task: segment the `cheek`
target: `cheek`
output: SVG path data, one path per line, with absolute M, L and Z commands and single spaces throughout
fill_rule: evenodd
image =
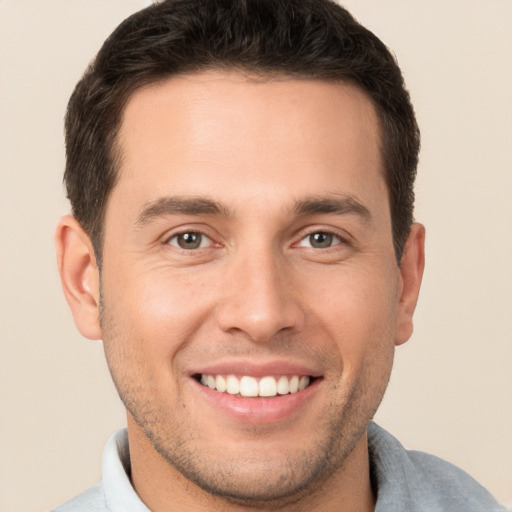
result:
M 148 326 L 154 329 L 170 329 L 174 332 L 186 331 L 198 325 L 204 317 L 208 314 L 212 300 L 212 292 L 207 279 L 193 273 L 187 273 L 183 274 L 167 272 L 157 273 L 142 279 L 136 288 L 140 307 L 140 312 Z
M 125 314 L 129 321 L 136 321 L 153 329 L 173 325 L 177 327 L 201 312 L 202 307 L 208 298 L 207 280 L 192 272 L 186 273 L 175 272 L 163 267 L 138 272 L 136 269 L 128 274 L 129 278 L 124 280 L 122 284 L 111 286 L 118 293 L 111 294 L 111 299 L 123 304 Z
M 122 279 L 123 272 L 118 272 L 109 280 L 105 280 L 104 287 L 106 294 L 103 300 L 108 307 L 110 331 L 116 341 L 125 345 L 125 352 L 130 351 L 137 354 L 138 360 L 144 360 L 151 364 L 161 364 L 165 360 L 172 361 L 176 352 L 193 337 L 195 332 L 204 321 L 208 311 L 208 304 L 211 300 L 204 280 L 173 274 L 167 271 L 158 269 L 151 272 L 131 272 L 128 278 Z M 119 341 L 119 333 L 124 333 Z
M 398 305 L 393 277 L 389 278 L 384 272 L 372 273 L 361 271 L 348 271 L 329 274 L 329 279 L 316 280 L 314 286 L 309 286 L 306 290 L 306 295 L 310 297 L 311 317 L 319 324 L 317 327 L 327 331 L 343 361 L 344 368 L 355 372 L 366 357 L 373 357 L 375 353 L 388 353 L 393 350 Z

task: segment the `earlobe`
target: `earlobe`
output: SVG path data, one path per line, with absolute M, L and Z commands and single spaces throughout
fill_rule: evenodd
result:
M 413 330 L 413 317 L 417 302 L 422 279 L 425 261 L 425 229 L 423 225 L 416 223 L 411 226 L 409 235 L 405 245 L 400 267 L 400 272 L 401 290 L 399 299 L 397 321 L 397 329 L 395 342 L 396 346 L 404 343 L 411 337 Z
M 99 314 L 99 308 L 100 288 L 99 273 L 91 240 L 87 234 L 73 216 L 65 216 L 59 222 L 56 232 L 55 239 L 59 272 L 65 297 L 70 307 L 76 324 L 81 334 L 90 339 L 101 339 L 101 333 Z

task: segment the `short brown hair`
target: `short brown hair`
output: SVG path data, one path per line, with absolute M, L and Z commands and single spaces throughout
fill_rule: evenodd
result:
M 101 259 L 104 214 L 109 195 L 115 185 L 120 161 L 116 143 L 124 107 L 131 94 L 139 88 L 177 74 L 220 68 L 238 69 L 270 77 L 275 74 L 301 78 L 349 81 L 361 88 L 372 100 L 377 110 L 380 124 L 382 156 L 390 203 L 394 249 L 399 262 L 413 220 L 414 186 L 420 141 L 413 109 L 398 65 L 383 43 L 371 32 L 362 26 L 342 7 L 330 0 L 166 0 L 154 4 L 130 16 L 108 38 L 76 87 L 69 102 L 66 118 L 66 168 L 64 177 L 74 216 L 91 237 L 99 264 Z

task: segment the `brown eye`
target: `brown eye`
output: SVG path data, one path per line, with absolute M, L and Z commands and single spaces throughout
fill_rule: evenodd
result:
M 212 241 L 205 235 L 201 233 L 197 232 L 186 232 L 175 235 L 169 239 L 168 243 L 173 246 L 178 247 L 181 249 L 192 250 L 202 248 L 208 246 Z

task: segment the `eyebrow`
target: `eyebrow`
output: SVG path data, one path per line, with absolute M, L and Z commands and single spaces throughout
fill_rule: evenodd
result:
M 137 225 L 142 226 L 156 218 L 168 215 L 202 215 L 219 216 L 228 217 L 230 213 L 225 206 L 213 200 L 201 197 L 163 197 L 146 204 L 138 216 L 136 222 Z
M 354 197 L 350 195 L 343 195 L 339 196 L 329 196 L 325 197 L 311 196 L 297 202 L 294 209 L 296 214 L 300 216 L 309 216 L 317 214 L 334 214 L 339 215 L 354 214 L 360 217 L 366 222 L 370 222 L 372 218 L 370 210 Z
M 202 215 L 226 217 L 232 216 L 230 210 L 220 203 L 211 199 L 203 197 L 184 197 L 174 196 L 172 197 L 163 197 L 147 203 L 141 211 L 136 220 L 136 225 L 144 226 L 156 218 L 168 215 Z M 354 197 L 350 195 L 334 196 L 310 196 L 296 202 L 293 208 L 295 215 L 302 216 L 309 216 L 321 214 L 334 214 L 339 215 L 354 214 L 360 217 L 366 222 L 370 222 L 372 218 L 370 210 Z

